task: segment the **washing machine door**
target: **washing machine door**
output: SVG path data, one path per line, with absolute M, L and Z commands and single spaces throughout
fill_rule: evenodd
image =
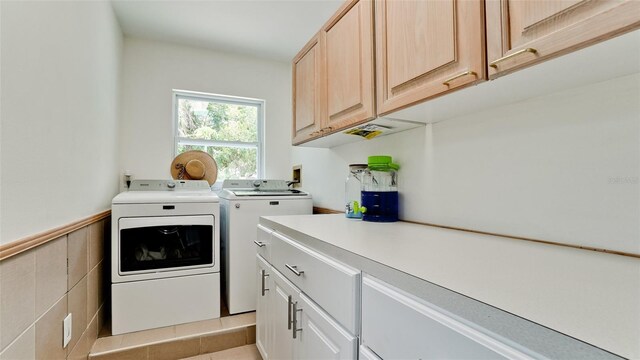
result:
M 200 269 L 214 266 L 214 218 L 210 215 L 196 216 L 139 217 L 125 218 L 119 219 L 118 252 L 118 274 L 124 276 L 150 274 L 144 278 L 154 278 L 165 277 L 168 273 L 178 271 L 183 275 L 190 270 Z M 168 274 L 172 277 L 176 274 Z

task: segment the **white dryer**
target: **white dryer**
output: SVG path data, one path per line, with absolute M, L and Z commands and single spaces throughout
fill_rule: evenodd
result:
M 287 182 L 283 180 L 225 180 L 219 193 L 221 209 L 221 238 L 223 286 L 226 301 L 230 314 L 252 311 L 256 309 L 256 291 L 257 286 L 255 274 L 257 270 L 255 257 L 256 253 L 257 227 L 260 216 L 310 214 L 312 213 L 313 204 L 311 195 L 300 190 L 290 189 Z
M 207 181 L 159 180 L 137 180 L 132 182 L 129 191 L 117 195 L 112 202 L 111 282 L 112 296 L 112 335 L 220 317 L 220 218 L 219 198 L 211 190 Z

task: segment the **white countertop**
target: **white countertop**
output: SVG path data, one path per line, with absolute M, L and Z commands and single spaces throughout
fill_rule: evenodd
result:
M 343 214 L 330 215 L 309 215 L 265 217 L 266 221 L 277 224 L 280 231 L 290 236 L 294 235 L 292 230 L 395 269 L 449 289 L 556 330 L 622 356 L 634 359 L 640 358 L 640 259 L 566 247 L 401 222 L 393 223 L 374 223 L 345 219 Z

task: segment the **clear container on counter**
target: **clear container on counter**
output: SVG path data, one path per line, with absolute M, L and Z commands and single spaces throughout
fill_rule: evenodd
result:
M 394 222 L 398 220 L 399 197 L 398 195 L 397 180 L 399 165 L 392 163 L 392 156 L 370 156 L 368 159 L 368 167 L 362 178 L 361 197 L 362 201 L 363 213 L 362 219 L 365 221 L 378 222 Z
M 361 197 L 362 177 L 365 173 L 368 166 L 367 164 L 349 164 L 349 174 L 345 183 L 345 215 L 347 218 L 362 219 L 361 204 Z

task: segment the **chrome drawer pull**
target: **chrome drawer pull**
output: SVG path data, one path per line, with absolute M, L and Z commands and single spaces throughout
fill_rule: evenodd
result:
M 302 331 L 302 329 L 297 327 L 298 320 L 297 316 L 297 312 L 302 312 L 302 309 L 298 309 L 297 306 L 297 302 L 293 303 L 293 320 L 292 333 L 293 339 L 297 339 L 297 332 Z
M 288 330 L 291 330 L 292 326 L 292 316 L 291 309 L 293 304 L 291 295 L 289 295 L 288 298 L 288 305 L 287 303 L 288 309 L 288 322 L 287 320 L 288 326 Z
M 266 289 L 265 286 L 265 278 L 269 276 L 269 274 L 266 274 L 266 270 L 261 270 L 261 295 L 264 296 L 265 296 L 266 291 L 270 290 L 268 289 Z
M 300 275 L 304 273 L 304 271 L 299 271 L 297 268 L 297 266 L 292 266 L 288 264 L 285 264 L 286 268 L 287 268 L 291 271 L 297 276 L 302 276 Z
M 254 245 L 255 243 L 258 247 L 262 247 L 266 246 L 266 244 L 262 242 L 260 242 L 256 240 L 254 240 Z

